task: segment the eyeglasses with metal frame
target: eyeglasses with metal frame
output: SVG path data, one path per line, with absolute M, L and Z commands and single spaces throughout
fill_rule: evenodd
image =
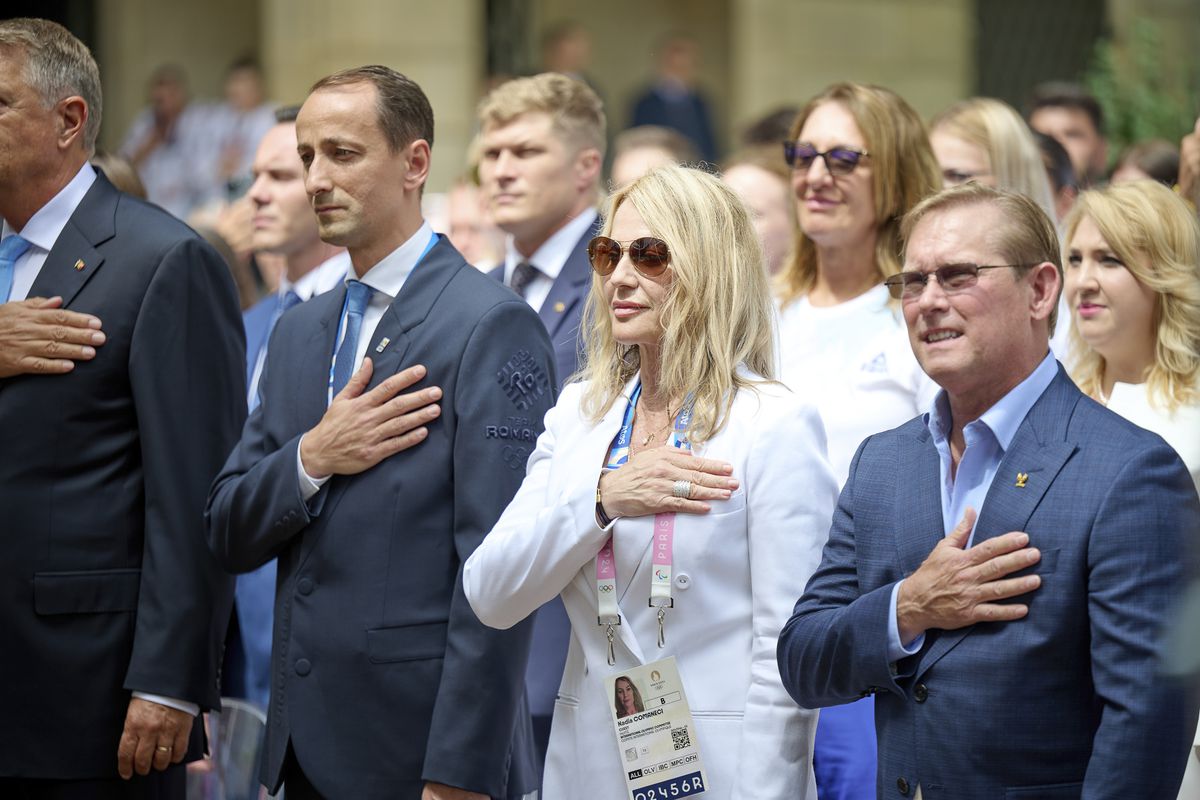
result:
M 642 237 L 626 243 L 631 263 L 638 272 L 647 277 L 658 277 L 664 273 L 670 262 L 670 251 L 668 245 L 662 240 L 656 237 Z M 595 272 L 602 276 L 607 276 L 614 271 L 621 258 L 624 251 L 622 243 L 605 236 L 596 236 L 588 243 L 587 252 L 590 264 Z
M 966 263 L 944 265 L 930 272 L 914 271 L 905 271 L 888 277 L 882 282 L 887 286 L 892 297 L 896 299 L 914 300 L 922 295 L 930 277 L 934 277 L 945 294 L 952 294 L 968 289 L 977 283 L 980 272 L 984 270 L 1013 268 L 1020 269 L 1035 266 L 1035 264 L 983 265 Z

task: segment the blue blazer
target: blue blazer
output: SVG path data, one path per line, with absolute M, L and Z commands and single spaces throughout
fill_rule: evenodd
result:
M 234 444 L 245 416 L 244 345 L 236 292 L 226 263 L 202 238 L 162 210 L 119 192 L 100 174 L 54 243 L 29 296 L 62 296 L 66 308 L 100 317 L 107 340 L 94 357 L 64 375 L 20 375 L 0 381 L 0 542 L 0 621 L 5 653 L 0 660 L 0 775 L 63 779 L 116 778 L 116 754 L 132 689 L 177 698 L 208 708 L 219 708 L 219 667 L 234 585 L 206 548 L 202 516 L 207 488 Z M 203 756 L 203 724 L 194 724 L 187 759 Z
M 974 544 L 1009 531 L 1026 531 L 1042 556 L 1032 571 L 1042 575 L 1041 588 L 1016 600 L 1030 605 L 1026 619 L 928 633 L 920 653 L 892 664 L 887 657 L 889 602 L 893 584 L 915 571 L 943 536 L 938 455 L 922 418 L 867 439 L 859 448 L 837 507 L 823 560 L 779 639 L 779 662 L 785 685 L 799 704 L 808 707 L 834 706 L 874 692 L 879 743 L 878 796 L 902 797 L 921 787 L 926 800 L 1002 798 L 1127 798 L 1175 800 L 1198 715 L 1194 696 L 1158 675 L 1161 631 L 1195 567 L 1194 540 L 1200 528 L 1200 502 L 1185 466 L 1159 436 L 1142 430 L 1082 395 L 1061 370 L 1031 409 L 1004 456 L 976 524 Z
M 522 678 L 528 652 L 529 626 L 499 632 L 481 625 L 466 602 L 461 582 L 462 564 L 494 524 L 522 481 L 526 460 L 555 396 L 551 348 L 544 330 L 526 303 L 472 268 L 443 236 L 411 275 L 380 322 L 367 349 L 375 364 L 372 386 L 416 362 L 429 369 L 423 385 L 439 385 L 445 394 L 427 440 L 355 476 L 334 476 L 308 504 L 299 497 L 296 456 L 300 436 L 318 422 L 326 410 L 329 367 L 346 288 L 326 292 L 284 314 L 271 337 L 260 387 L 262 399 L 213 487 L 207 512 L 210 544 L 228 569 L 244 573 L 278 556 L 271 698 L 262 779 L 272 791 L 279 787 L 289 740 L 308 778 L 325 796 L 365 798 L 419 797 L 424 781 L 441 782 L 504 799 L 537 789 Z
M 559 387 L 575 372 L 582 355 L 580 348 L 580 326 L 582 313 L 591 284 L 592 271 L 587 256 L 587 244 L 596 233 L 590 227 L 575 246 L 551 288 L 538 314 L 552 341 Z M 489 276 L 502 283 L 504 279 L 504 264 L 487 272 Z
M 279 292 L 273 292 L 261 299 L 251 307 L 243 312 L 243 322 L 246 338 L 246 381 L 248 388 L 252 379 L 255 366 L 259 355 L 266 346 L 270 323 L 280 302 Z

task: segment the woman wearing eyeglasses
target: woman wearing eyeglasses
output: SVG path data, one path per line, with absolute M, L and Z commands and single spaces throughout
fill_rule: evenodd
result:
M 792 389 L 810 397 L 818 407 L 828 435 L 830 460 L 839 482 L 845 482 L 854 453 L 866 436 L 898 425 L 926 410 L 938 389 L 920 369 L 912 353 L 900 311 L 881 281 L 900 270 L 899 220 L 911 207 L 941 186 L 941 175 L 920 116 L 898 95 L 881 87 L 839 82 L 810 100 L 797 116 L 783 151 L 791 168 L 796 217 L 791 253 L 776 284 L 780 311 L 781 380 Z M 814 760 L 822 800 L 854 800 L 875 795 L 875 738 L 872 700 L 821 711 Z
M 613 732 L 613 691 L 604 680 L 673 655 L 686 693 L 712 798 L 815 798 L 810 759 L 815 713 L 792 705 L 781 684 L 775 658 L 776 636 L 820 558 L 835 500 L 835 481 L 824 455 L 824 437 L 816 411 L 773 380 L 772 308 L 758 239 L 742 203 L 717 179 L 698 170 L 662 167 L 611 196 L 602 233 L 588 248 L 595 275 L 585 314 L 586 366 L 577 381 L 566 385 L 528 462 L 526 478 L 515 498 L 464 568 L 466 597 L 483 623 L 504 629 L 519 622 L 556 594 L 560 593 L 574 629 L 550 737 L 542 795 L 559 800 L 616 800 L 627 796 L 624 773 L 629 754 Z M 663 702 L 650 680 L 642 698 L 647 709 Z

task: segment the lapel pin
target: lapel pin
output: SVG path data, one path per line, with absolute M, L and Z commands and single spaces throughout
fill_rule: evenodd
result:
M 388 345 L 390 343 L 390 339 L 388 337 L 384 337 L 379 343 L 376 348 L 376 353 L 382 353 Z
M 565 302 L 559 301 L 555 303 L 553 308 L 556 313 L 561 313 L 565 311 Z
M 82 271 L 85 267 L 84 261 L 80 259 L 75 262 L 74 267 L 75 271 Z
M 1015 485 L 1018 488 L 1025 488 L 1028 477 L 1028 473 L 1018 472 Z

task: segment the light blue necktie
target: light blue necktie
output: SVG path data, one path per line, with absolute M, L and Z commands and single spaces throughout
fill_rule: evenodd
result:
M 365 310 L 373 290 L 367 285 L 355 280 L 347 282 L 347 297 L 345 310 L 344 335 L 335 357 L 333 377 L 333 395 L 336 396 L 347 384 L 354 371 L 354 363 Z
M 262 351 L 266 350 L 274 328 L 283 314 L 288 310 L 301 303 L 302 301 L 298 294 L 292 290 L 288 290 L 283 297 L 270 318 L 262 342 L 257 359 L 262 358 Z M 259 405 L 259 395 L 256 386 L 251 386 L 248 399 L 249 409 L 252 413 Z M 250 365 L 251 370 L 257 371 L 257 361 Z M 253 381 L 253 372 L 249 380 Z
M 13 281 L 15 262 L 32 246 L 30 242 L 18 235 L 14 234 L 0 241 L 0 302 L 9 302 Z

